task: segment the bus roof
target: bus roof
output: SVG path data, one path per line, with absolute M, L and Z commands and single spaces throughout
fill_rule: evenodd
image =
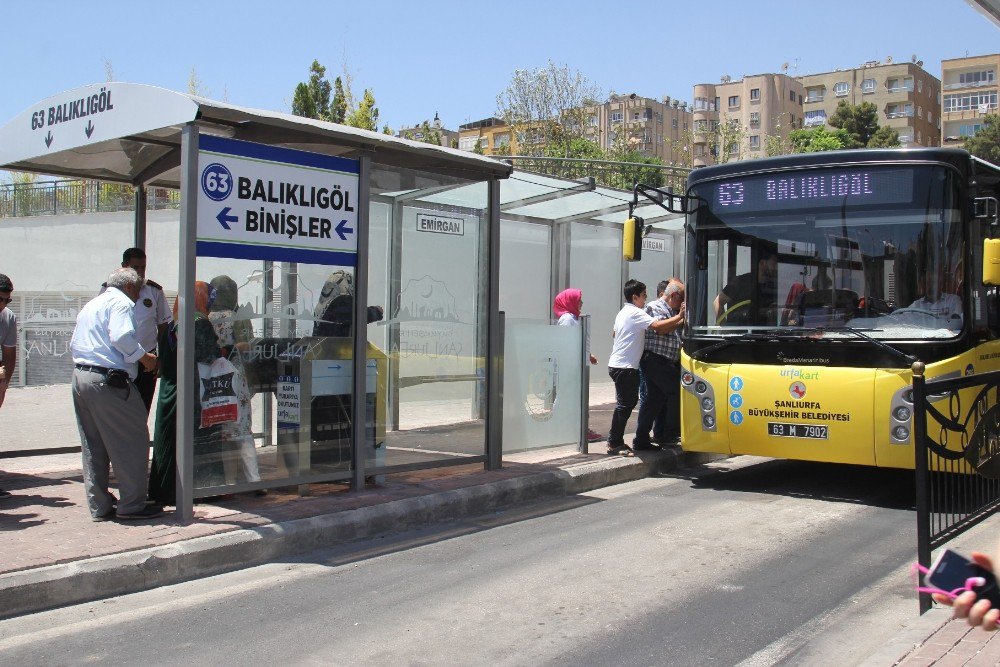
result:
M 967 173 L 973 170 L 978 174 L 993 174 L 995 178 L 1000 178 L 1000 168 L 970 155 L 966 150 L 958 148 L 893 148 L 889 149 L 864 149 L 815 152 L 748 160 L 697 168 L 690 173 L 688 180 L 689 187 L 701 181 L 729 176 L 786 169 L 794 167 L 841 166 L 863 163 L 880 163 L 905 161 L 947 163 L 952 164 Z

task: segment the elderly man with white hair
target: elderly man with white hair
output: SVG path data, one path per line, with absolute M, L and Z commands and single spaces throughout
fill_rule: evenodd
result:
M 151 373 L 157 368 L 157 358 L 142 347 L 138 340 L 133 307 L 144 281 L 133 268 L 120 268 L 111 273 L 107 282 L 107 290 L 89 302 L 79 313 L 70 346 L 75 367 L 72 383 L 73 401 L 81 436 L 84 481 L 89 510 L 94 521 L 147 519 L 163 513 L 160 505 L 147 505 L 149 438 L 145 406 L 134 383 L 138 362 Z M 120 496 L 117 507 L 108 487 L 111 465 L 115 470 Z

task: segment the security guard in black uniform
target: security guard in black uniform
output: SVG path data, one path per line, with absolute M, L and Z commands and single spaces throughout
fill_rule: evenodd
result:
M 143 249 L 132 247 L 123 252 L 121 267 L 134 269 L 144 281 L 134 308 L 134 316 L 136 323 L 138 341 L 147 352 L 155 350 L 159 336 L 173 319 L 162 286 L 145 278 L 147 259 Z M 147 371 L 141 364 L 134 382 L 146 407 L 147 415 L 151 408 L 156 382 L 156 371 Z M 102 284 L 101 293 L 107 288 L 107 284 Z

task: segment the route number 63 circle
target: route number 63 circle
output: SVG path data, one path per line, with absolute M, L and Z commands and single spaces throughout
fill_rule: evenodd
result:
M 203 171 L 201 177 L 201 187 L 206 196 L 215 201 L 224 201 L 231 193 L 233 177 L 231 173 L 226 166 L 218 163 L 214 163 L 207 166 Z

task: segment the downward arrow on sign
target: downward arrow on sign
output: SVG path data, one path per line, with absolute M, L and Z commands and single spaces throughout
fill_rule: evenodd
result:
M 92 122 L 93 121 L 88 121 L 87 125 L 84 129 L 86 135 L 88 139 L 91 137 L 93 132 L 95 128 Z
M 350 234 L 354 232 L 353 228 L 348 227 L 348 219 L 344 219 L 336 226 L 335 231 L 343 241 L 347 241 L 347 234 Z

